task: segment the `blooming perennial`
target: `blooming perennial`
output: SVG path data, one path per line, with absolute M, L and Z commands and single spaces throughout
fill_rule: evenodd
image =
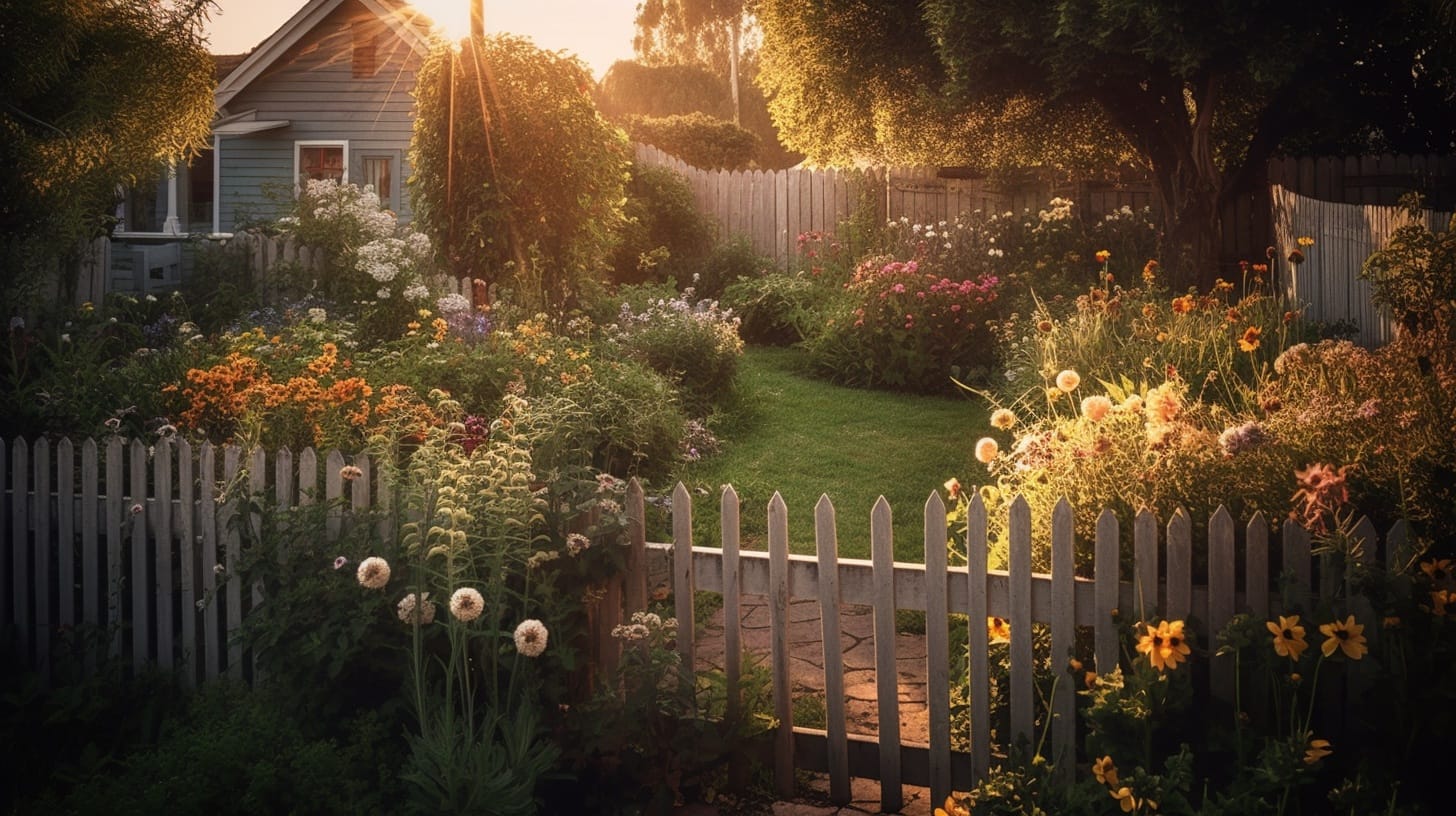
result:
M 1350 660 L 1360 660 L 1367 651 L 1366 639 L 1363 634 L 1363 625 L 1356 623 L 1354 615 L 1349 615 L 1345 621 L 1337 621 L 1320 625 L 1320 631 L 1327 637 L 1321 646 L 1321 652 L 1326 657 L 1332 656 L 1338 649 Z
M 382 589 L 387 585 L 391 572 L 390 565 L 381 557 L 369 557 L 360 563 L 356 575 L 358 582 L 367 589 Z
M 468 587 L 462 587 L 452 594 L 449 605 L 451 614 L 459 621 L 468 623 L 479 617 L 483 611 L 483 598 L 478 590 Z
M 521 622 L 514 631 L 513 639 L 518 652 L 524 656 L 534 658 L 540 656 L 544 651 L 547 645 L 549 634 L 548 630 L 540 620 L 528 619 Z
M 1140 653 L 1147 654 L 1152 665 L 1161 672 L 1176 668 L 1179 662 L 1186 660 L 1191 651 L 1184 634 L 1184 621 L 1163 621 L 1155 627 L 1150 624 L 1144 624 L 1146 631 L 1140 638 L 1137 648 Z
M 995 460 L 999 452 L 999 446 L 995 439 L 988 437 L 983 437 L 976 442 L 975 449 L 975 456 L 977 460 L 988 465 Z
M 397 615 L 402 622 L 410 624 L 427 625 L 433 622 L 435 615 L 435 605 L 429 601 L 430 592 L 423 593 L 410 593 L 400 600 L 397 606 Z
M 1266 622 L 1266 626 L 1273 636 L 1273 648 L 1278 655 L 1297 662 L 1303 652 L 1308 648 L 1308 644 L 1305 640 L 1305 627 L 1299 624 L 1300 619 L 1298 615 L 1280 616 L 1277 623 L 1273 621 Z

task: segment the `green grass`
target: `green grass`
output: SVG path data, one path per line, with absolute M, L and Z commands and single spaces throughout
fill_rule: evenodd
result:
M 677 476 L 694 492 L 694 544 L 719 547 L 719 500 L 721 485 L 732 484 L 741 499 L 741 526 L 744 548 L 766 549 L 766 507 L 775 490 L 786 500 L 791 551 L 806 554 L 815 552 L 813 510 L 821 494 L 828 495 L 836 510 L 839 552 L 842 557 L 869 558 L 869 519 L 876 498 L 883 494 L 893 509 L 897 560 L 923 561 L 923 508 L 928 496 L 953 475 L 968 483 L 971 475 L 984 470 L 970 455 L 973 443 L 986 426 L 986 408 L 971 397 L 931 397 L 844 388 L 803 374 L 805 356 L 794 349 L 748 349 L 739 368 L 737 401 L 716 430 L 724 445 L 720 455 L 684 467 Z

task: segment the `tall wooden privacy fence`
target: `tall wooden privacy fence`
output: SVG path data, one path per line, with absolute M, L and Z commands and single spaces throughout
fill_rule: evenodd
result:
M 1390 314 L 1373 303 L 1371 285 L 1359 275 L 1367 258 L 1385 246 L 1398 228 L 1418 222 L 1434 232 L 1447 230 L 1453 213 L 1427 210 L 1414 223 L 1406 210 L 1392 206 L 1333 203 L 1303 196 L 1276 184 L 1271 190 L 1277 246 L 1293 248 L 1299 236 L 1313 237 L 1316 243 L 1305 252 L 1307 259 L 1301 265 L 1289 265 L 1283 279 L 1284 294 L 1290 301 L 1306 305 L 1306 318 L 1330 322 L 1346 320 L 1356 323 L 1359 343 L 1368 347 L 1382 345 L 1394 338 L 1394 320 Z
M 1191 518 L 1181 511 L 1163 523 L 1148 511 L 1131 520 L 1131 536 L 1110 510 L 1097 517 L 1091 570 L 1077 572 L 1072 508 L 1064 501 L 1053 512 L 1050 541 L 1033 541 L 1030 507 L 1018 497 L 1009 508 L 1009 569 L 987 570 L 987 511 L 977 496 L 969 511 L 967 538 L 953 544 L 969 566 L 949 567 L 945 504 L 933 493 L 924 506 L 924 563 L 896 563 L 890 507 L 882 498 L 871 510 L 868 530 L 837 521 L 837 509 L 824 497 L 815 508 L 815 555 L 790 555 L 786 503 L 776 494 L 767 506 L 767 552 L 743 550 L 740 499 L 730 486 L 720 498 L 721 547 L 694 547 L 692 495 L 680 484 L 671 497 L 673 541 L 647 544 L 643 488 L 633 480 L 628 489 L 627 571 L 609 580 L 593 613 L 592 649 L 604 670 L 616 664 L 620 646 L 610 631 L 633 611 L 646 608 L 649 565 L 660 555 L 670 560 L 679 649 L 684 665 L 695 665 L 694 592 L 705 589 L 723 593 L 725 674 L 730 717 L 742 711 L 742 610 L 745 596 L 760 596 L 770 612 L 775 778 L 782 791 L 791 790 L 796 767 L 828 772 L 834 800 L 848 802 L 851 776 L 880 779 L 884 810 L 902 807 L 902 784 L 929 785 L 935 802 L 985 776 L 996 758 L 1041 727 L 1050 728 L 1049 759 L 1073 756 L 1079 741 L 1074 699 L 1066 683 L 1057 685 L 1046 705 L 1039 700 L 1034 674 L 1041 663 L 1058 673 L 1080 643 L 1091 649 L 1077 656 L 1100 674 L 1119 663 L 1118 620 L 1166 618 L 1194 620 L 1204 645 L 1239 611 L 1263 618 L 1335 593 L 1339 576 L 1319 573 L 1304 529 L 1287 521 L 1277 531 L 1260 515 L 1240 525 L 1222 507 L 1208 521 L 1206 547 L 1194 546 Z M 366 457 L 190 445 L 183 441 L 16 441 L 0 443 L 0 611 L 26 662 L 48 672 L 59 630 L 85 624 L 106 629 L 110 654 L 138 666 L 174 666 L 188 685 L 225 674 L 254 680 L 261 676 L 233 636 L 263 595 L 220 577 L 237 570 L 241 543 L 229 522 L 240 506 L 220 488 L 244 476 L 251 492 L 272 497 L 281 509 L 327 500 L 358 511 L 387 504 L 389 491 Z M 787 610 L 796 598 L 818 602 L 824 645 L 841 643 L 841 615 L 846 604 L 872 608 L 879 726 L 875 736 L 847 733 L 844 670 L 838 648 L 823 649 L 826 728 L 819 730 L 794 726 Z M 952 752 L 950 639 L 947 619 L 956 613 L 978 622 L 995 615 L 1010 621 L 1007 722 L 993 743 L 990 650 L 985 627 L 970 625 L 965 698 L 969 700 L 969 753 Z M 925 611 L 928 744 L 901 739 L 894 611 Z M 1228 697 L 1233 686 L 1231 657 L 1212 657 L 1210 693 Z M 839 558 L 840 532 L 869 538 L 870 560 Z M 1355 528 L 1365 558 L 1377 558 L 1379 536 L 1367 520 Z M 1406 538 L 1403 522 L 1384 537 L 1386 559 L 1392 560 Z M 1033 572 L 1032 548 L 1049 553 L 1050 573 Z M 342 511 L 328 522 L 326 535 L 339 536 L 346 520 Z M 1049 651 L 1033 645 L 1033 629 L 1049 632 Z M 350 482 L 340 475 L 346 463 L 363 473 Z

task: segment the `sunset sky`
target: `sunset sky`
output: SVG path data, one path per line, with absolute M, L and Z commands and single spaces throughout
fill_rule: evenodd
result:
M 484 0 L 486 31 L 507 32 L 528 37 L 545 50 L 568 50 L 582 58 L 599 78 L 614 61 L 632 57 L 633 18 L 638 0 Z M 259 44 L 305 4 L 307 0 L 216 0 L 218 9 L 206 27 L 212 53 L 243 53 Z M 414 0 L 413 4 L 451 31 L 468 31 L 468 0 Z

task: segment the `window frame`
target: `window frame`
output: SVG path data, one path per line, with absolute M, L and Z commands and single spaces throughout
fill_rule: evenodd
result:
M 361 150 L 358 154 L 358 169 L 359 179 L 358 183 L 361 188 L 369 182 L 365 170 L 366 162 L 370 160 L 385 160 L 389 162 L 391 189 L 388 199 L 380 196 L 381 206 L 397 213 L 399 209 L 399 198 L 402 192 L 402 180 L 400 179 L 401 161 L 400 150 Z
M 301 190 L 303 183 L 301 176 L 302 170 L 302 152 L 304 148 L 337 147 L 342 148 L 342 160 L 340 184 L 345 184 L 349 182 L 350 159 L 349 140 L 331 139 L 329 140 L 294 140 L 293 157 L 293 176 L 295 195 Z

